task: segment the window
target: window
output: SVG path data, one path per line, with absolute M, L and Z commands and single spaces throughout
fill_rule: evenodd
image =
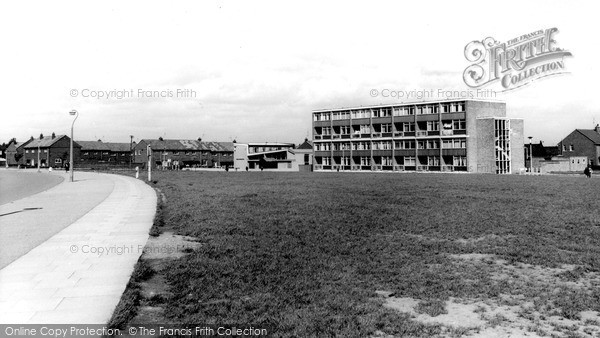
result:
M 395 144 L 396 149 L 414 149 L 415 147 L 415 141 L 411 140 L 407 140 L 403 141 L 396 141 Z
M 48 149 L 44 149 L 44 151 L 42 152 L 47 153 L 48 151 Z
M 569 147 L 569 151 L 574 151 L 574 147 L 572 143 Z
M 331 165 L 331 158 L 329 157 L 323 157 L 322 164 L 325 165 Z
M 414 166 L 416 165 L 416 161 L 414 156 L 408 156 L 404 157 L 404 165 L 407 166 Z
M 59 158 L 56 158 L 55 160 L 55 164 L 61 164 L 62 162 L 63 161 Z
M 418 149 L 425 149 L 425 146 L 426 142 L 424 141 L 418 141 L 417 146 L 418 144 Z
M 388 133 L 392 132 L 392 125 L 390 124 L 382 124 L 381 127 L 381 132 L 384 133 Z
M 562 150 L 565 151 L 566 151 L 566 145 L 563 144 L 562 146 Z
M 323 128 L 322 129 L 322 135 L 331 135 L 331 127 L 325 127 Z
M 85 153 L 82 155 L 87 156 L 90 154 L 88 152 L 83 152 Z
M 373 149 L 378 150 L 388 150 L 392 149 L 392 145 L 391 142 L 387 141 L 382 141 L 380 142 L 373 142 Z
M 341 126 L 340 130 L 341 132 L 341 134 L 350 134 L 350 126 Z
M 427 131 L 438 131 L 439 129 L 439 122 L 437 121 L 427 121 Z
M 411 109 L 408 107 L 394 107 L 393 111 L 393 115 L 395 116 L 399 116 L 412 115 Z
M 135 150 L 135 155 L 142 155 L 142 150 L 141 149 L 139 150 Z
M 428 156 L 428 165 L 431 166 L 439 166 L 439 157 L 435 156 Z
M 341 157 L 341 165 L 347 166 L 350 165 L 350 157 Z
M 466 158 L 465 156 L 454 156 L 453 159 L 453 165 L 456 166 L 465 166 L 467 165 Z
M 370 165 L 371 160 L 370 157 L 364 157 L 364 156 L 360 158 L 360 161 L 362 166 L 366 166 Z
M 29 150 L 27 149 L 26 148 L 25 153 L 29 153 Z
M 404 124 L 403 122 L 403 131 L 406 132 L 411 132 L 415 130 L 415 126 L 414 123 L 405 122 Z
M 363 134 L 370 134 L 371 130 L 369 125 L 360 125 L 360 133 Z
M 453 129 L 456 130 L 462 130 L 466 129 L 466 124 L 465 120 L 454 120 L 453 123 Z
M 428 140 L 427 143 L 427 149 L 438 149 L 439 147 L 439 141 L 437 140 Z

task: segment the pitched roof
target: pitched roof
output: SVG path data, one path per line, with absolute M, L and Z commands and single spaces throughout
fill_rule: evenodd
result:
M 233 152 L 233 142 L 206 142 L 195 140 L 190 140 L 166 139 L 162 140 L 156 139 L 143 139 L 140 143 L 143 141 L 154 149 L 159 150 L 167 150 L 184 151 L 195 150 L 218 151 L 222 151 Z
M 89 150 L 106 151 L 110 150 L 108 146 L 104 143 L 100 141 L 77 141 L 78 144 L 81 145 L 82 150 Z
M 40 147 L 43 148 L 50 147 L 59 140 L 64 137 L 66 137 L 66 135 L 57 135 L 53 138 L 49 136 L 44 137 L 41 139 L 37 138 L 32 140 L 31 142 L 24 146 L 24 148 L 36 148 Z M 75 142 L 73 146 L 78 146 Z
M 559 147 L 557 146 L 544 146 L 541 142 L 537 144 L 531 144 L 531 147 L 528 143 L 523 146 L 528 150 L 530 146 L 531 148 L 533 156 L 534 157 L 539 157 L 550 158 L 554 156 L 556 156 L 560 154 Z
M 128 152 L 131 150 L 130 147 L 131 145 L 132 149 L 135 145 L 136 144 L 130 145 L 130 143 L 118 143 L 106 142 L 108 143 L 104 143 L 108 148 L 110 151 L 117 152 Z
M 305 150 L 312 150 L 313 148 L 313 147 L 309 140 L 306 138 L 304 142 L 297 147 L 296 149 Z
M 593 144 L 600 144 L 600 133 L 592 129 L 575 129 L 578 131 L 593 142 L 595 143 Z

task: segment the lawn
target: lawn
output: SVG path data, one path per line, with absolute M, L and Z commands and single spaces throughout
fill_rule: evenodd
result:
M 600 203 L 598 194 L 599 180 L 573 176 L 510 176 L 463 174 L 296 173 L 251 172 L 155 172 L 153 185 L 167 197 L 161 208 L 161 226 L 154 229 L 193 237 L 202 244 L 187 255 L 167 262 L 150 262 L 153 278 L 165 285 L 163 294 L 139 299 L 134 302 L 163 309 L 157 321 L 176 323 L 250 324 L 269 327 L 274 336 L 332 336 L 355 337 L 380 336 L 462 336 L 504 326 L 540 335 L 584 336 L 598 332 L 600 322 L 593 316 L 600 308 Z M 477 317 L 485 324 L 475 328 L 418 319 L 444 317 L 454 303 L 477 306 Z M 418 302 L 412 312 L 401 312 L 386 303 L 410 299 Z M 511 319 L 505 310 L 512 309 L 516 317 Z

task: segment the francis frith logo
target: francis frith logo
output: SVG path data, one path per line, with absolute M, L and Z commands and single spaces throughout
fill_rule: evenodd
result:
M 565 73 L 565 57 L 572 56 L 571 53 L 558 47 L 554 35 L 558 32 L 558 28 L 551 28 L 522 35 L 503 43 L 496 41 L 492 36 L 479 41 L 473 41 L 465 46 L 465 57 L 472 64 L 465 69 L 463 75 L 464 81 L 470 88 L 479 88 L 494 84 L 499 84 L 502 91 L 512 90 L 526 85 L 535 80 Z

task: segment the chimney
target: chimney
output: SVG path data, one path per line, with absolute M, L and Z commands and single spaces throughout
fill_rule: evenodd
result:
M 197 139 L 200 143 L 202 140 L 202 138 L 200 137 Z
M 600 133 L 600 123 L 599 125 L 598 123 L 594 129 L 597 133 Z
M 55 133 L 53 132 L 51 136 L 53 140 L 54 139 L 56 138 L 56 137 Z
M 39 137 L 39 138 L 41 141 L 44 137 L 42 133 L 41 133 Z

